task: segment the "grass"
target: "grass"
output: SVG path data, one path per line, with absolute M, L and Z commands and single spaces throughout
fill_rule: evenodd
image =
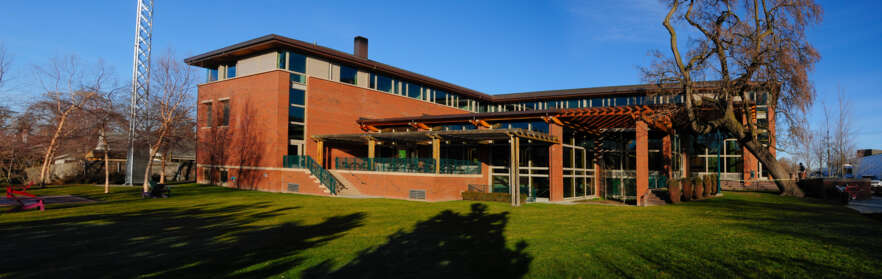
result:
M 781 197 L 771 194 L 727 192 L 720 198 L 659 207 L 621 207 L 586 204 L 568 205 L 528 204 L 516 209 L 503 203 L 462 201 L 431 203 L 381 199 L 352 199 L 241 191 L 212 186 L 186 185 L 174 187 L 171 199 L 141 200 L 137 189 L 113 188 L 107 196 L 99 186 L 58 186 L 32 191 L 39 195 L 71 194 L 100 201 L 89 204 L 49 205 L 45 212 L 0 213 L 0 278 L 100 277 L 105 278 L 147 277 L 252 278 L 274 277 L 341 278 L 455 278 L 668 277 L 710 278 L 733 277 L 800 277 L 859 278 L 882 277 L 882 269 L 877 268 L 882 259 L 882 222 L 837 205 L 815 200 Z

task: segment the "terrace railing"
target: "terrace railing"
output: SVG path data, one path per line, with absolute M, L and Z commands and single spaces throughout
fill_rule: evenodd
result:
M 667 177 L 663 175 L 655 174 L 650 174 L 648 181 L 649 183 L 649 189 L 652 189 L 667 188 Z
M 336 195 L 337 186 L 339 185 L 339 181 L 326 169 L 319 164 L 311 157 L 307 155 L 288 155 L 283 157 L 283 167 L 288 168 L 301 168 L 309 170 L 311 174 L 317 178 L 321 184 L 328 188 L 331 194 Z
M 373 158 L 356 157 L 352 158 L 335 158 L 335 168 L 342 170 L 374 171 L 377 172 L 399 172 L 422 173 L 435 173 L 435 169 L 436 163 L 434 159 L 428 158 Z M 440 159 L 440 174 L 481 174 L 481 167 L 480 163 L 464 160 L 444 159 Z

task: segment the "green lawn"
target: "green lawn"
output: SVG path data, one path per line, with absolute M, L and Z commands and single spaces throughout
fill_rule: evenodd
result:
M 516 209 L 502 203 L 479 203 L 464 201 L 433 203 L 380 199 L 345 199 L 232 190 L 213 186 L 175 186 L 172 199 L 141 200 L 136 189 L 113 188 L 113 194 L 103 195 L 103 188 L 92 186 L 57 186 L 32 192 L 41 195 L 70 194 L 95 199 L 101 202 L 75 205 L 50 205 L 45 212 L 0 213 L 0 278 L 105 277 L 109 278 L 144 277 L 254 278 L 269 277 L 350 278 L 448 278 L 673 277 L 802 277 L 859 278 L 882 277 L 882 222 L 856 214 L 841 206 L 813 200 L 781 197 L 770 194 L 726 192 L 724 197 L 675 205 L 643 208 L 585 204 L 573 205 L 528 204 Z

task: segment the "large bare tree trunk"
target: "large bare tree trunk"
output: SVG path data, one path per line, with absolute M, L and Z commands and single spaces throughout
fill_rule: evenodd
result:
M 145 193 L 149 191 L 149 182 L 151 178 L 152 165 L 154 160 L 153 159 L 156 155 L 163 142 L 167 130 L 163 128 L 162 131 L 157 139 L 156 143 L 152 147 L 149 153 L 148 162 L 145 170 L 145 174 L 143 186 L 143 190 Z
M 104 193 L 106 194 L 109 193 L 109 154 L 108 156 L 109 150 L 110 152 L 109 147 L 105 148 L 104 157 L 105 180 L 105 189 Z
M 41 187 L 45 187 L 45 180 L 53 154 L 57 145 L 62 131 L 68 114 L 65 111 L 60 118 L 59 123 L 46 151 L 41 169 L 40 179 L 40 183 Z
M 800 189 L 795 181 L 789 178 L 789 174 L 773 155 L 763 146 L 754 141 L 748 141 L 740 143 L 757 158 L 770 173 L 781 194 L 787 196 L 804 197 L 804 192 Z
M 165 184 L 166 182 L 165 175 L 166 177 L 166 163 L 171 152 L 172 151 L 168 150 L 163 155 L 161 162 L 161 166 L 160 179 L 159 183 L 161 184 Z

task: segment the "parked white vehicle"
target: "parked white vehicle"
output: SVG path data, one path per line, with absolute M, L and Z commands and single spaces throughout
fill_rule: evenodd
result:
M 874 193 L 878 194 L 882 194 L 882 180 L 872 180 L 870 184 L 871 191 Z

